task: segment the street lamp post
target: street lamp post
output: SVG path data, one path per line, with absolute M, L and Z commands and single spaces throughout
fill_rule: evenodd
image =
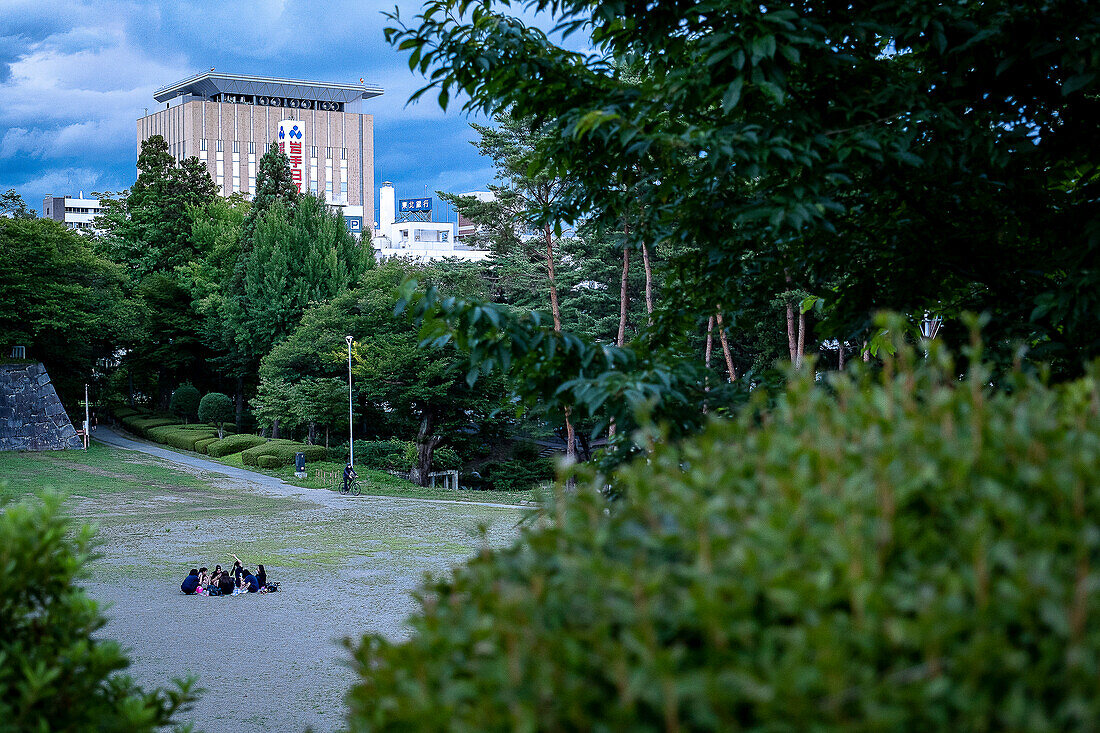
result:
M 353 337 L 348 334 L 345 338 L 348 349 L 348 371 L 349 393 L 349 465 L 354 466 L 354 447 L 353 424 L 353 408 L 352 385 L 352 375 L 351 346 L 353 342 Z

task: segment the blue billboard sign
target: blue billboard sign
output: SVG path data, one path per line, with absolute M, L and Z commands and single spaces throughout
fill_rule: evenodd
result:
M 348 232 L 357 234 L 362 232 L 363 226 L 363 217 L 359 216 L 344 216 Z
M 398 211 L 402 213 L 409 212 L 428 212 L 432 211 L 432 198 L 403 199 L 398 201 Z

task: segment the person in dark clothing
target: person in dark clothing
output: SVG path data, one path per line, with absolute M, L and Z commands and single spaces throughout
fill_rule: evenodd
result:
M 233 578 L 235 583 L 239 585 L 239 579 L 241 575 L 243 570 L 243 566 L 240 560 L 234 554 L 235 562 L 232 571 Z
M 260 586 L 256 577 L 249 570 L 245 569 L 243 572 L 243 579 L 248 593 L 255 593 L 259 591 Z
M 266 571 L 263 564 L 258 564 L 258 571 L 255 576 L 259 584 L 260 588 L 262 588 L 267 585 L 267 580 Z
M 197 569 L 192 568 L 190 572 L 181 585 L 181 590 L 186 594 L 195 594 L 196 589 L 199 587 L 199 574 Z
M 349 462 L 346 466 L 343 473 L 343 492 L 347 493 L 350 485 L 353 479 L 357 478 L 357 474 L 353 468 L 351 463 Z
M 227 573 L 223 573 L 219 576 L 218 583 L 218 587 L 222 594 L 226 596 L 232 595 L 234 587 L 234 582 L 232 577 Z

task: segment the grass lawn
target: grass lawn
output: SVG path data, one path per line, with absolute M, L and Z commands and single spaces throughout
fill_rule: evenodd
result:
M 501 547 L 515 541 L 526 512 L 521 508 L 401 501 L 380 496 L 372 500 L 321 495 L 321 502 L 263 494 L 253 485 L 208 472 L 186 471 L 160 458 L 95 443 L 88 451 L 0 452 L 0 499 L 18 500 L 48 486 L 68 493 L 67 511 L 78 522 L 98 525 L 99 553 L 82 584 L 105 609 L 110 622 L 98 635 L 117 639 L 132 651 L 130 672 L 142 685 L 163 685 L 172 677 L 198 672 L 200 685 L 209 691 L 192 713 L 196 728 L 264 733 L 274 730 L 341 729 L 345 710 L 342 696 L 354 680 L 343 648 L 335 640 L 371 632 L 398 639 L 408 634 L 404 619 L 417 608 L 410 594 L 427 573 L 442 573 L 487 547 Z M 219 598 L 183 597 L 178 587 L 189 567 L 231 565 L 234 552 L 250 567 L 264 562 L 270 578 L 281 583 L 280 593 Z M 207 714 L 229 693 L 278 712 L 277 723 L 264 717 L 214 719 Z

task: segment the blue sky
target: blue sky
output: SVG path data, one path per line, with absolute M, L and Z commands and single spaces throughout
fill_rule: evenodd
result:
M 366 103 L 375 120 L 375 186 L 383 177 L 394 182 L 399 197 L 414 197 L 437 191 L 483 190 L 492 179 L 492 169 L 469 142 L 474 136 L 466 117 L 455 108 L 444 114 L 432 96 L 408 107 L 405 102 L 422 80 L 408 70 L 407 57 L 384 43 L 382 11 L 393 9 L 393 1 L 365 0 L 326 2 L 252 0 L 133 2 L 56 0 L 46 4 L 24 0 L 0 0 L 0 192 L 12 187 L 39 213 L 43 196 L 122 190 L 136 179 L 136 120 L 155 104 L 151 93 L 162 86 L 216 66 L 218 71 L 324 81 L 367 82 L 383 86 L 385 94 Z M 403 16 L 416 14 L 419 2 L 399 2 Z

